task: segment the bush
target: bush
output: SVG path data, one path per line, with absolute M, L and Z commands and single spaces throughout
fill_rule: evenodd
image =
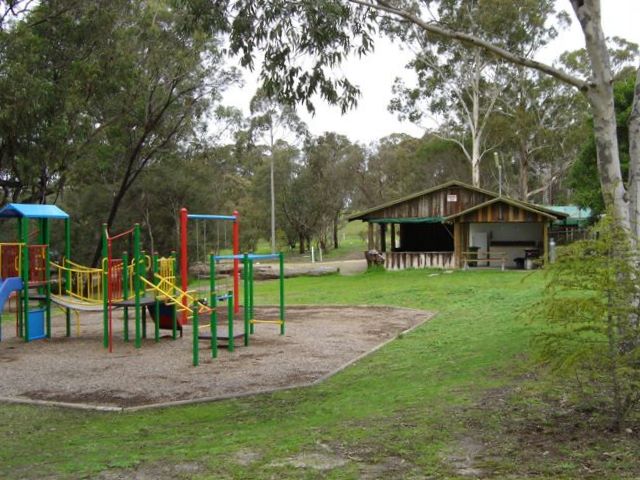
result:
M 638 406 L 640 399 L 640 332 L 638 324 L 638 297 L 637 280 L 640 276 L 636 249 L 632 247 L 627 233 L 623 231 L 609 214 L 594 227 L 593 239 L 580 241 L 559 249 L 557 261 L 549 267 L 545 295 L 541 305 L 541 312 L 551 327 L 538 339 L 543 359 L 559 371 L 569 372 L 583 378 L 588 378 L 592 394 L 601 395 L 612 412 L 614 429 L 621 429 L 625 420 Z

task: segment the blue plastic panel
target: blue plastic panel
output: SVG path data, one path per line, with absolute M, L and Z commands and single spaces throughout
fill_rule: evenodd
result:
M 41 339 L 46 338 L 45 323 L 45 309 L 40 309 L 38 310 L 30 310 L 28 315 L 29 331 L 29 336 L 28 341 L 37 340 Z
M 55 219 L 68 219 L 69 215 L 58 207 L 54 205 L 30 204 L 9 203 L 0 209 L 0 218 L 27 218 L 40 219 L 44 218 Z

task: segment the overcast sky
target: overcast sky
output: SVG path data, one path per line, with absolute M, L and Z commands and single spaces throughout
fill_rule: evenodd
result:
M 351 60 L 342 70 L 351 81 L 360 86 L 362 93 L 357 109 L 342 116 L 338 107 L 332 107 L 320 102 L 316 102 L 316 113 L 313 118 L 302 108 L 299 112 L 314 135 L 320 135 L 326 131 L 333 131 L 348 136 L 351 140 L 367 144 L 392 133 L 403 132 L 416 136 L 422 136 L 423 129 L 408 122 L 399 122 L 394 115 L 388 112 L 387 107 L 392 96 L 391 89 L 395 77 L 408 77 L 404 67 L 410 59 L 410 54 L 386 40 L 378 40 L 375 53 L 358 60 Z M 640 0 L 602 0 L 603 10 L 603 28 L 607 36 L 618 36 L 640 44 L 640 28 L 637 21 L 640 11 Z M 584 47 L 584 40 L 576 19 L 571 12 L 573 23 L 570 29 L 562 32 L 559 37 L 538 56 L 540 60 L 551 62 L 563 51 Z M 236 88 L 229 91 L 225 97 L 226 102 L 240 108 L 248 114 L 248 105 L 256 84 L 255 76 L 247 74 L 244 88 Z M 559 0 L 559 6 L 570 8 L 567 0 Z

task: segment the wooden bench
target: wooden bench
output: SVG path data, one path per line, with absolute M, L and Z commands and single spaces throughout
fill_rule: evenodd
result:
M 462 252 L 463 269 L 468 271 L 470 262 L 475 262 L 476 266 L 480 262 L 487 262 L 490 267 L 492 262 L 499 262 L 501 270 L 504 271 L 506 264 L 506 252 L 498 252 L 490 251 L 488 256 L 482 258 L 478 258 L 479 252 Z

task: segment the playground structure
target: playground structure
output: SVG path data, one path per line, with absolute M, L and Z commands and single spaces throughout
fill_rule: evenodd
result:
M 189 220 L 196 221 L 205 221 L 232 222 L 233 228 L 233 238 L 232 243 L 233 247 L 233 255 L 238 257 L 240 248 L 239 219 L 239 212 L 234 210 L 233 215 L 190 214 L 186 208 L 180 209 L 180 243 L 181 247 L 180 254 L 180 273 L 182 290 L 186 291 L 188 287 L 188 278 L 189 274 L 188 267 L 189 263 L 188 258 L 188 226 Z M 233 263 L 233 298 L 239 299 L 239 262 L 238 258 L 234 258 Z M 239 306 L 237 302 L 234 308 L 234 314 L 239 314 Z M 215 270 L 210 270 L 210 276 L 215 276 Z
M 237 211 L 232 215 L 190 215 L 185 208 L 181 210 L 180 288 L 177 284 L 178 257 L 174 251 L 167 257 L 160 257 L 156 252 L 149 256 L 141 248 L 139 224 L 117 234 L 110 233 L 104 224 L 102 230 L 103 260 L 100 268 L 87 267 L 71 261 L 70 230 L 69 215 L 53 205 L 8 204 L 0 210 L 0 218 L 18 218 L 19 242 L 0 244 L 0 314 L 11 296 L 16 297 L 16 335 L 27 342 L 44 338 L 51 338 L 51 308 L 54 304 L 65 312 L 67 337 L 71 337 L 71 313 L 75 311 L 77 336 L 80 334 L 79 312 L 103 312 L 103 345 L 109 352 L 113 351 L 113 309 L 123 309 L 123 341 L 129 342 L 129 309 L 134 308 L 134 346 L 139 349 L 146 334 L 146 311 L 153 318 L 155 342 L 160 340 L 159 329 L 170 329 L 174 340 L 185 324 L 193 320 L 193 365 L 199 364 L 199 340 L 206 338 L 211 341 L 212 358 L 218 355 L 219 340 L 226 340 L 229 351 L 233 351 L 236 338 L 244 338 L 244 344 L 249 345 L 249 337 L 258 323 L 274 323 L 280 325 L 280 333 L 284 335 L 284 307 L 283 254 L 271 255 L 239 254 L 239 224 Z M 187 224 L 189 220 L 204 220 L 229 221 L 233 223 L 233 255 L 210 255 L 209 293 L 206 299 L 200 299 L 194 292 L 188 291 L 188 275 Z M 276 259 L 280 261 L 280 315 L 278 320 L 257 320 L 254 315 L 254 298 L 253 263 L 256 259 Z M 50 219 L 64 219 L 64 256 L 60 262 L 50 260 Z M 233 287 L 220 294 L 217 290 L 216 264 L 223 260 L 233 260 Z M 239 262 L 243 261 L 244 281 L 244 332 L 235 336 L 233 322 L 239 311 Z M 227 335 L 218 332 L 218 305 L 227 300 Z M 38 221 L 38 244 L 30 244 L 29 223 L 32 219 Z M 209 325 L 199 325 L 199 318 L 209 313 Z M 210 336 L 200 335 L 199 328 L 210 328 Z M 128 241 L 125 248 L 120 247 L 123 241 Z M 128 250 L 132 251 L 132 258 L 128 257 Z M 31 308 L 35 301 L 38 308 Z
M 274 324 L 279 325 L 281 335 L 285 334 L 284 268 L 284 257 L 283 253 L 273 254 L 245 254 L 239 255 L 211 255 L 209 264 L 210 270 L 209 284 L 210 300 L 210 312 L 209 324 L 202 326 L 210 328 L 210 334 L 195 334 L 200 329 L 198 312 L 195 311 L 193 327 L 194 334 L 193 343 L 193 364 L 197 365 L 199 361 L 199 340 L 211 340 L 211 358 L 217 357 L 218 345 L 218 340 L 226 340 L 228 350 L 233 352 L 236 339 L 242 339 L 245 346 L 249 346 L 251 334 L 255 333 L 255 324 Z M 278 319 L 255 319 L 255 300 L 254 296 L 255 286 L 253 271 L 254 260 L 264 260 L 266 259 L 277 259 L 279 263 L 279 314 Z M 234 333 L 234 324 L 233 320 L 238 304 L 231 291 L 221 296 L 216 293 L 216 264 L 224 260 L 232 260 L 239 263 L 242 259 L 243 285 L 243 332 L 238 334 Z M 228 302 L 227 316 L 228 322 L 226 335 L 220 335 L 218 328 L 218 303 L 221 299 Z
M 69 215 L 54 205 L 7 204 L 0 211 L 0 219 L 10 219 L 15 218 L 17 222 L 18 242 L 0 244 L 0 315 L 11 295 L 16 297 L 16 334 L 27 342 L 51 337 L 51 311 L 50 250 L 50 220 L 63 220 L 65 231 L 65 258 L 70 256 L 70 230 Z M 36 233 L 38 244 L 30 244 L 30 224 L 33 220 L 39 224 Z M 67 331 L 69 335 L 70 318 L 67 313 Z M 37 302 L 37 308 L 31 308 L 33 302 Z M 0 320 L 0 338 L 2 333 Z

